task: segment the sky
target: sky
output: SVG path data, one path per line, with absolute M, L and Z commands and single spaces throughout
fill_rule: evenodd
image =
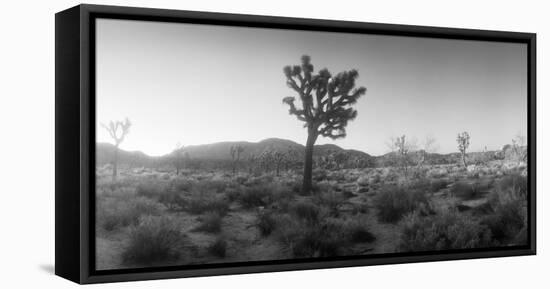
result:
M 499 149 L 517 135 L 527 133 L 527 48 L 526 44 L 323 32 L 123 20 L 97 19 L 96 30 L 96 137 L 98 142 L 113 142 L 100 124 L 129 117 L 133 124 L 128 135 L 120 147 L 126 150 L 138 150 L 151 155 L 163 155 L 173 150 L 177 143 L 193 145 L 227 141 L 260 141 L 267 138 L 284 138 L 304 144 L 307 136 L 303 123 L 288 113 L 288 105 L 281 103 L 284 97 L 297 95 L 285 84 L 284 65 L 298 65 L 303 54 L 309 55 L 316 71 L 326 67 L 334 74 L 345 70 L 356 69 L 360 72 L 356 85 L 367 87 L 367 92 L 355 106 L 359 116 L 348 124 L 346 138 L 335 140 L 319 137 L 316 144 L 333 143 L 347 149 L 357 149 L 375 156 L 389 152 L 388 139 L 404 134 L 420 143 L 428 136 L 435 138 L 439 153 L 457 152 L 456 135 L 464 130 L 470 133 L 470 151 Z

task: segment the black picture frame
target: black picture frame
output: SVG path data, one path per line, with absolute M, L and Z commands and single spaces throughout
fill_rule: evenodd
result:
M 308 19 L 155 9 L 92 5 L 83 4 L 57 13 L 55 17 L 55 104 L 56 147 L 55 243 L 55 274 L 81 284 L 122 281 L 265 272 L 405 263 L 528 255 L 536 255 L 536 33 L 525 33 L 447 28 Z M 528 245 L 514 247 L 414 253 L 400 253 L 366 256 L 270 261 L 165 267 L 96 271 L 94 267 L 95 234 L 94 230 L 95 206 L 94 190 L 95 172 L 95 91 L 94 48 L 95 22 L 96 18 L 129 19 L 138 20 L 272 28 L 421 37 L 523 43 L 528 44 L 528 89 L 527 93 L 528 119 Z

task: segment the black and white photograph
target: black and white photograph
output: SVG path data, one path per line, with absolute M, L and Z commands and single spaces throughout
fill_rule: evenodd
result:
M 306 260 L 356 256 L 389 256 L 393 254 L 439 252 L 522 246 L 528 245 L 528 46 L 524 43 L 230 26 L 203 24 L 97 18 L 95 25 L 95 132 L 95 262 L 95 270 L 104 270 L 283 260 Z

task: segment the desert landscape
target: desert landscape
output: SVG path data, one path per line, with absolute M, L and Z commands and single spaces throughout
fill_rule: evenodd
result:
M 525 148 L 507 144 L 501 151 L 467 153 L 465 168 L 459 153 L 444 155 L 417 151 L 401 156 L 394 152 L 376 157 L 357 151 L 347 151 L 333 145 L 315 146 L 312 192 L 303 193 L 301 168 L 304 147 L 291 141 L 279 139 L 268 139 L 258 143 L 220 143 L 186 148 L 161 157 L 151 157 L 139 152 L 119 152 L 119 175 L 113 180 L 112 169 L 113 145 L 97 144 L 97 268 L 102 269 L 304 258 L 508 246 L 525 244 L 527 240 L 526 222 L 527 204 L 527 172 L 525 160 Z M 234 147 L 241 148 L 240 158 L 232 160 L 231 152 Z

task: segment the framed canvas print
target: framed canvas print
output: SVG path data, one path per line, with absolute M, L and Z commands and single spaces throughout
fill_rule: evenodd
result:
M 79 283 L 89 283 L 401 263 L 535 254 L 535 34 L 212 13 L 90 5 L 80 5 L 56 14 L 56 274 Z

